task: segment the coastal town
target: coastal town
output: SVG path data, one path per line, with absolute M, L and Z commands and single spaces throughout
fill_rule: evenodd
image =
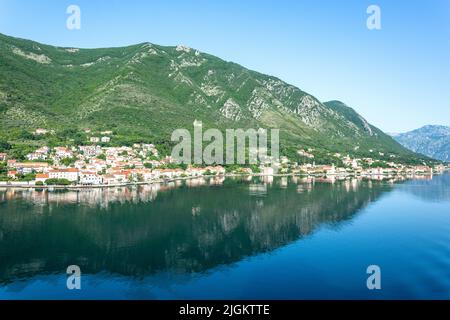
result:
M 393 155 L 391 161 L 384 161 L 374 158 L 355 158 L 337 153 L 333 155 L 338 161 L 340 165 L 333 164 L 325 165 L 316 165 L 313 149 L 298 150 L 298 155 L 307 160 L 300 164 L 292 161 L 286 157 L 282 157 L 275 163 L 263 163 L 258 166 L 223 166 L 219 165 L 209 166 L 178 165 L 170 156 L 161 156 L 154 144 L 139 143 L 131 146 L 107 147 L 99 145 L 111 142 L 112 131 L 104 131 L 98 136 L 89 137 L 89 145 L 73 147 L 59 146 L 51 148 L 46 146 L 41 147 L 26 155 L 26 161 L 20 161 L 10 158 L 7 152 L 0 153 L 0 163 L 4 163 L 4 173 L 0 181 L 0 185 L 7 186 L 42 187 L 57 186 L 74 187 L 115 186 L 131 184 L 145 184 L 169 180 L 184 179 L 206 176 L 247 175 L 259 175 L 263 176 L 282 175 L 328 176 L 345 177 L 349 176 L 368 177 L 389 177 L 405 175 L 411 176 L 418 175 L 429 175 L 441 173 L 450 168 L 442 164 L 433 166 L 421 165 L 411 166 L 397 163 Z M 45 134 L 49 131 L 44 129 L 37 129 L 34 134 Z

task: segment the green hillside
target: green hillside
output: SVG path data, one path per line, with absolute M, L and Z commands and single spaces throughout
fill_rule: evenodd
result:
M 418 161 L 417 155 L 407 150 L 381 131 L 369 124 L 353 110 L 338 102 L 322 103 L 311 95 L 276 78 L 249 70 L 241 66 L 183 46 L 173 47 L 164 47 L 148 43 L 119 48 L 91 49 L 62 48 L 0 35 L 0 148 L 18 157 L 39 145 L 76 144 L 86 144 L 88 136 L 84 133 L 84 129 L 90 129 L 94 132 L 111 129 L 115 134 L 112 144 L 129 144 L 142 141 L 155 143 L 164 152 L 170 150 L 170 135 L 175 128 L 192 128 L 194 120 L 203 120 L 204 127 L 229 128 L 279 128 L 281 132 L 281 147 L 283 154 L 295 157 L 297 149 L 313 148 L 319 156 L 317 161 L 326 161 L 332 153 L 337 152 L 371 156 L 379 153 L 394 154 L 404 161 Z M 37 137 L 30 134 L 37 128 L 53 129 L 56 134 Z

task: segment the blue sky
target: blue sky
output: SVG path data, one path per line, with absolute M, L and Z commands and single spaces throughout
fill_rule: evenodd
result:
M 0 33 L 55 45 L 81 47 L 99 47 L 120 46 L 148 41 L 163 45 L 184 44 L 261 72 L 276 76 L 314 95 L 322 101 L 338 99 L 353 107 L 373 124 L 388 132 L 403 132 L 428 124 L 450 125 L 450 0 L 370 0 L 246 0 L 126 0 L 0 0 Z M 73 3 L 81 8 L 81 30 L 67 30 L 66 25 L 66 9 Z M 382 30 L 367 30 L 367 7 L 373 3 L 381 8 Z

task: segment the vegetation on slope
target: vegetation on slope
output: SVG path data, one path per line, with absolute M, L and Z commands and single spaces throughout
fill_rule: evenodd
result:
M 369 124 L 351 109 L 338 102 L 322 103 L 312 96 L 276 78 L 258 73 L 237 65 L 183 46 L 173 47 L 163 47 L 147 43 L 121 48 L 89 49 L 61 48 L 6 36 L 0 34 L 0 137 L 0 149 L 19 159 L 39 146 L 74 145 L 86 144 L 89 136 L 84 131 L 88 128 L 94 133 L 106 130 L 114 131 L 113 145 L 128 145 L 138 142 L 151 142 L 156 144 L 162 154 L 169 153 L 173 144 L 170 140 L 172 131 L 177 128 L 192 129 L 194 120 L 202 120 L 205 129 L 210 128 L 279 128 L 281 132 L 281 149 L 283 154 L 302 161 L 297 154 L 298 149 L 313 149 L 319 163 L 332 160 L 334 152 L 349 153 L 355 156 L 370 156 L 374 154 L 393 154 L 404 162 L 421 162 L 418 156 L 404 148 L 382 132 Z M 30 134 L 37 128 L 54 129 L 54 134 L 38 136 Z

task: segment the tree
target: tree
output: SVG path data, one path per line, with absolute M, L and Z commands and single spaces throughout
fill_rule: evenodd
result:
M 20 181 L 25 182 L 29 182 L 35 180 L 36 175 L 34 174 L 36 173 L 29 173 L 27 174 L 21 174 L 17 175 L 17 179 Z
M 11 149 L 11 145 L 6 141 L 2 140 L 0 140 L 0 150 L 1 152 L 6 151 Z
M 160 169 L 170 169 L 174 170 L 175 169 L 179 169 L 186 170 L 188 166 L 186 165 L 188 164 L 178 164 L 170 163 L 172 164 L 168 164 L 157 167 Z
M 148 160 L 157 161 L 159 160 L 158 157 L 154 156 L 156 155 L 152 155 L 148 156 L 147 154 L 147 158 Z
M 53 185 L 66 186 L 71 185 L 71 182 L 69 180 L 65 179 L 57 179 L 51 178 L 53 179 L 48 179 L 44 182 L 48 185 Z
M 7 172 L 7 164 L 4 162 L 0 162 L 0 175 L 2 174 L 6 174 Z
M 19 144 L 15 144 L 13 148 L 12 149 L 8 151 L 9 158 L 11 159 L 15 159 L 21 161 L 22 161 L 26 160 L 26 155 L 34 151 L 35 149 L 29 144 L 25 143 L 21 143 Z
M 67 167 L 70 166 L 75 163 L 77 159 L 75 158 L 65 158 L 61 160 L 61 164 L 62 164 Z
M 21 130 L 19 134 L 19 138 L 23 140 L 34 140 L 35 138 L 35 136 L 31 133 L 25 130 Z
M 144 162 L 144 167 L 148 169 L 152 169 L 153 167 L 154 166 L 150 163 L 146 162 L 145 164 Z
M 227 173 L 232 173 L 237 172 L 241 170 L 241 166 L 236 164 L 232 164 L 234 165 L 225 165 L 225 169 Z

